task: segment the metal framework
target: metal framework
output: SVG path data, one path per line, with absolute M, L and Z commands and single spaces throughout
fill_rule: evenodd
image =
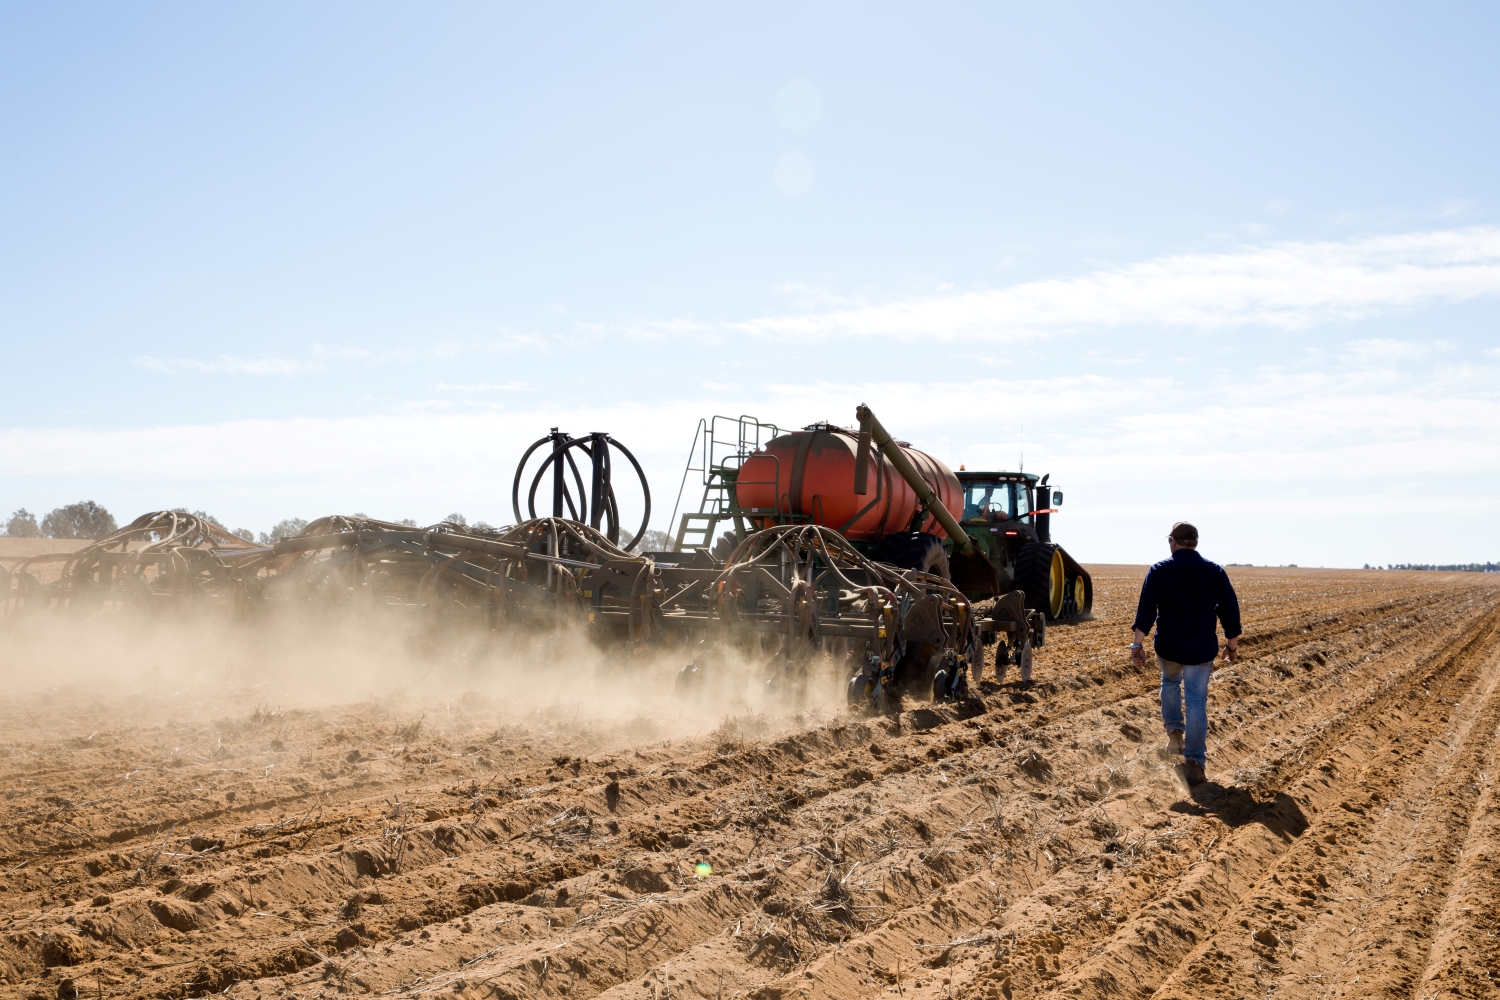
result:
M 720 562 L 700 551 L 680 561 L 670 554 L 640 555 L 619 546 L 618 509 L 609 476 L 609 449 L 617 449 L 641 473 L 629 450 L 603 433 L 575 439 L 555 430 L 529 448 L 517 472 L 512 499 L 517 508 L 526 459 L 549 442 L 553 449 L 531 480 L 526 504 L 533 509 L 539 484 L 552 471 L 553 508 L 588 514 L 592 524 L 553 514 L 489 532 L 446 522 L 423 529 L 359 516 L 325 516 L 273 545 L 253 545 L 206 520 L 178 511 L 156 511 L 75 553 L 35 557 L 0 577 L 0 617 L 13 619 L 49 608 L 90 612 L 136 606 L 221 607 L 243 615 L 272 615 L 300 608 L 326 613 L 342 608 L 426 614 L 435 620 L 498 632 L 587 630 L 599 644 L 629 652 L 675 649 L 694 642 L 699 652 L 679 676 L 680 688 L 710 682 L 717 663 L 735 654 L 765 660 L 768 683 L 796 694 L 804 689 L 813 665 L 828 657 L 846 667 L 849 701 L 882 709 L 902 690 L 943 698 L 964 698 L 983 643 L 1003 640 L 999 662 L 1028 662 L 1033 639 L 1040 645 L 1043 622 L 1014 595 L 977 606 L 946 578 L 875 561 L 833 528 L 795 521 L 745 533 Z M 694 447 L 707 488 L 732 491 L 740 462 L 777 428 L 749 418 L 725 420 L 734 437 L 703 421 Z M 587 509 L 574 450 L 590 458 L 593 473 Z M 579 503 L 565 485 L 564 470 L 573 473 Z
M 850 702 L 865 700 L 877 707 L 889 702 L 903 680 L 925 681 L 922 670 L 936 670 L 931 680 L 941 697 L 965 697 L 970 663 L 978 656 L 982 626 L 965 596 L 941 578 L 870 561 L 835 530 L 815 525 L 786 525 L 755 532 L 739 544 L 721 569 L 707 582 L 700 609 L 672 607 L 695 588 L 693 580 L 680 583 L 663 608 L 665 622 L 703 628 L 711 640 L 710 649 L 744 647 L 746 638 L 778 637 L 780 666 L 768 680 L 796 687 L 804 685 L 813 656 L 825 652 L 844 653 L 855 670 L 847 688 Z M 694 663 L 683 676 L 696 679 L 702 668 Z M 903 664 L 918 675 L 907 679 L 899 675 Z
M 125 527 L 75 552 L 47 554 L 25 559 L 8 571 L 0 568 L 0 618 L 51 609 L 71 609 L 88 613 L 132 605 L 157 607 L 168 604 L 207 602 L 222 605 L 232 602 L 240 590 L 230 566 L 221 556 L 256 548 L 215 523 L 181 511 L 154 511 L 143 515 Z

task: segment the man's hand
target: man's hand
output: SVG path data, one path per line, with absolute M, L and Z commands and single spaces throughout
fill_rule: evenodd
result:
M 1237 645 L 1238 647 L 1238 638 L 1227 641 L 1224 653 L 1224 658 L 1227 663 L 1232 664 L 1237 663 L 1239 659 Z
M 1144 633 L 1137 629 L 1133 631 L 1133 642 L 1130 648 L 1131 659 L 1133 664 L 1138 668 L 1144 669 L 1146 664 L 1145 654 L 1143 646 L 1145 637 Z

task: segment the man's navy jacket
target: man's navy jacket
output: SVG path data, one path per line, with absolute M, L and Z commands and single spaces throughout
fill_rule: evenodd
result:
M 1170 558 L 1151 566 L 1142 586 L 1134 628 L 1146 634 L 1156 625 L 1155 651 L 1162 658 L 1184 664 L 1200 664 L 1212 661 L 1219 652 L 1215 618 L 1222 623 L 1226 639 L 1238 637 L 1241 633 L 1240 611 L 1236 595 L 1224 569 L 1199 555 L 1193 548 L 1178 548 Z

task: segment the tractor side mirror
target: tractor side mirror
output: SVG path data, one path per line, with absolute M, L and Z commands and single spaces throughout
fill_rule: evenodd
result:
M 1059 507 L 1063 504 L 1063 495 L 1062 491 L 1053 491 L 1052 496 L 1052 505 L 1054 508 Z

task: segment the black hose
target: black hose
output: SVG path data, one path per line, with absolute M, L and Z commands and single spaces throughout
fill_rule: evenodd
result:
M 532 520 L 538 517 L 534 501 L 542 479 L 553 462 L 565 457 L 578 489 L 579 503 L 576 507 L 570 491 L 565 487 L 563 500 L 573 520 L 582 522 L 589 512 L 590 495 L 583 482 L 580 470 L 569 451 L 576 446 L 592 459 L 591 437 L 581 437 L 569 441 L 544 460 L 533 479 L 528 492 L 527 510 Z M 607 439 L 606 452 L 600 459 L 606 464 L 606 482 L 611 479 L 612 466 L 607 449 L 610 444 L 619 450 L 631 464 L 638 478 L 644 498 L 644 510 L 641 524 L 629 544 L 621 550 L 629 553 L 641 545 L 650 522 L 651 498 L 649 483 L 641 465 L 627 447 L 611 437 Z M 611 481 L 604 498 L 605 537 L 613 544 L 618 545 L 620 526 L 618 499 Z M 527 462 L 539 448 L 553 440 L 550 435 L 532 444 L 524 453 L 517 467 L 512 490 L 513 512 L 518 523 L 523 520 L 520 503 L 520 487 Z
M 649 523 L 651 511 L 651 498 L 648 481 L 640 464 L 629 450 L 617 440 L 610 438 L 610 443 L 621 451 L 633 467 L 637 475 L 643 491 L 645 508 L 640 528 L 635 534 L 630 544 L 624 548 L 626 552 L 632 551 L 643 542 L 645 532 Z

